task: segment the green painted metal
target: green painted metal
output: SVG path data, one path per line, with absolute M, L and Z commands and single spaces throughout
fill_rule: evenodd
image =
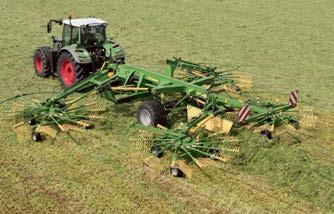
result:
M 175 58 L 167 61 L 167 64 L 163 72 L 154 71 L 128 64 L 110 64 L 106 63 L 102 66 L 100 71 L 59 94 L 42 102 L 37 107 L 26 110 L 26 118 L 34 118 L 44 124 L 53 124 L 58 126 L 64 123 L 75 123 L 79 120 L 86 119 L 87 117 L 81 107 L 76 111 L 70 110 L 69 105 L 64 102 L 68 96 L 80 91 L 86 91 L 80 95 L 80 97 L 75 99 L 75 102 L 83 99 L 93 93 L 99 93 L 103 97 L 117 104 L 148 98 L 160 100 L 164 104 L 169 103 L 171 98 L 174 104 L 169 108 L 170 112 L 185 108 L 188 103 L 199 103 L 198 106 L 202 111 L 199 115 L 176 130 L 168 130 L 161 136 L 153 141 L 152 147 L 158 148 L 161 153 L 168 150 L 172 152 L 175 160 L 185 158 L 196 162 L 196 157 L 201 156 L 207 157 L 217 160 L 222 160 L 217 153 L 221 151 L 222 142 L 210 137 L 195 139 L 189 131 L 210 115 L 219 116 L 223 118 L 227 112 L 233 112 L 237 113 L 242 106 L 249 105 L 251 114 L 249 118 L 241 122 L 237 122 L 233 125 L 240 128 L 248 124 L 256 125 L 269 124 L 279 125 L 282 122 L 295 122 L 295 119 L 285 112 L 294 107 L 288 104 L 278 104 L 266 101 L 255 100 L 250 99 L 246 102 L 241 101 L 230 94 L 226 93 L 216 93 L 210 90 L 210 86 L 230 84 L 235 82 L 230 76 L 218 71 L 216 67 L 211 67 L 185 61 L 180 59 Z M 185 80 L 179 79 L 174 77 L 174 72 L 176 68 L 184 69 L 189 78 Z M 115 90 L 119 87 L 127 87 L 131 90 Z M 148 89 L 144 91 L 138 89 Z
M 121 103 L 135 100 L 150 96 L 163 100 L 164 94 L 179 94 L 183 97 L 186 96 L 190 99 L 197 99 L 205 103 L 205 107 L 206 111 L 217 112 L 223 116 L 226 111 L 236 111 L 246 104 L 226 93 L 222 94 L 214 93 L 202 85 L 213 83 L 218 79 L 222 81 L 222 78 L 217 76 L 216 68 L 201 66 L 197 64 L 191 63 L 178 59 L 168 60 L 167 68 L 171 69 L 166 76 L 166 67 L 164 73 L 158 72 L 127 64 L 107 64 L 101 68 L 101 71 L 86 79 L 53 98 L 50 102 L 56 103 L 70 95 L 76 92 L 81 91 L 89 90 L 90 92 L 97 91 L 105 98 L 115 103 Z M 246 103 L 250 106 L 251 116 L 247 119 L 246 123 L 262 124 L 266 122 L 272 124 L 272 118 L 278 117 L 282 120 L 292 120 L 294 119 L 282 113 L 292 108 L 289 104 L 276 104 L 268 102 L 260 102 L 253 100 Z M 173 72 L 178 67 L 185 68 L 187 73 L 196 70 L 208 75 L 189 82 L 178 79 L 169 74 Z M 137 91 L 135 90 L 127 93 L 115 91 L 110 88 L 116 81 L 119 86 L 138 87 L 148 87 L 148 92 Z M 233 81 L 230 79 L 226 79 L 227 84 Z M 211 109 L 206 107 L 211 105 Z
M 69 52 L 73 57 L 76 62 L 83 64 L 87 64 L 92 62 L 91 56 L 90 55 L 88 51 L 84 48 L 79 45 L 75 44 L 71 44 L 73 45 L 66 46 L 60 49 L 57 55 L 57 57 L 59 57 L 61 53 L 65 52 Z

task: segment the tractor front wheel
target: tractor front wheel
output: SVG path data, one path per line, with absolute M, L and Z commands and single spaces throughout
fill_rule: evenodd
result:
M 35 73 L 39 76 L 44 78 L 50 76 L 51 72 L 51 65 L 50 61 L 51 55 L 51 48 L 47 46 L 42 46 L 44 47 L 37 48 L 34 53 L 33 60 L 34 67 L 35 69 Z
M 156 126 L 159 124 L 164 126 L 167 122 L 167 115 L 163 105 L 158 101 L 154 100 L 150 101 L 145 101 L 138 107 L 137 114 L 137 121 L 145 126 Z
M 71 54 L 67 52 L 62 52 L 64 53 L 61 53 L 58 59 L 57 68 L 57 72 L 59 79 L 61 83 L 64 88 L 69 88 L 85 78 L 85 72 L 84 65 L 79 64 L 76 62 Z

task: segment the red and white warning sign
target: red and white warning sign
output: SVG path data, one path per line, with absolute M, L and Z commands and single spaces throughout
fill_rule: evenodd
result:
M 292 107 L 296 107 L 298 102 L 298 90 L 294 91 L 293 90 L 290 94 L 289 99 L 289 105 Z
M 250 109 L 249 105 L 246 105 L 244 106 L 240 109 L 238 114 L 239 122 L 243 122 L 248 119 L 250 113 Z

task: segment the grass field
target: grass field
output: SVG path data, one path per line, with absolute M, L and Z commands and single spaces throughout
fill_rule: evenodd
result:
M 6 213 L 21 212 L 113 212 L 163 213 L 167 212 L 236 213 L 254 212 L 305 213 L 334 213 L 334 207 L 334 162 L 333 158 L 334 102 L 334 51 L 333 29 L 334 17 L 334 1 L 328 0 L 233 0 L 179 0 L 153 0 L 141 1 L 129 0 L 91 1 L 19 0 L 1 0 L 0 5 L 0 100 L 13 95 L 29 92 L 62 91 L 56 79 L 40 79 L 34 75 L 31 56 L 36 46 L 50 44 L 50 36 L 46 32 L 46 22 L 51 18 L 63 18 L 71 14 L 75 17 L 95 16 L 109 22 L 109 32 L 126 50 L 127 62 L 148 68 L 159 69 L 163 66 L 165 59 L 176 56 L 196 62 L 210 62 L 220 64 L 222 69 L 240 67 L 240 71 L 253 77 L 254 90 L 259 91 L 284 92 L 299 88 L 302 105 L 312 108 L 320 120 L 315 128 L 296 135 L 302 140 L 298 144 L 294 138 L 282 138 L 269 143 L 249 133 L 244 133 L 240 145 L 241 153 L 230 163 L 204 169 L 206 174 L 193 167 L 195 175 L 190 179 L 174 179 L 166 168 L 158 178 L 151 179 L 144 174 L 142 160 L 150 154 L 124 141 L 127 127 L 135 122 L 135 104 L 117 107 L 97 97 L 92 98 L 100 104 L 109 106 L 112 110 L 105 113 L 103 122 L 87 135 L 79 135 L 80 145 L 73 142 L 66 135 L 62 135 L 53 142 L 34 143 L 18 142 L 9 123 L 1 122 L 0 147 L 0 212 Z M 164 166 L 168 166 L 168 160 L 162 159 Z

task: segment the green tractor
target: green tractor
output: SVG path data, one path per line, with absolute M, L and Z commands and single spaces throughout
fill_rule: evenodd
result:
M 98 71 L 105 62 L 124 64 L 125 58 L 124 50 L 116 43 L 111 39 L 107 39 L 106 32 L 107 23 L 104 21 L 99 19 L 93 18 L 71 19 L 71 18 L 64 20 L 49 20 L 47 27 L 47 31 L 49 34 L 52 30 L 52 23 L 56 23 L 63 26 L 62 38 L 52 36 L 52 47 L 44 46 L 37 48 L 34 53 L 33 62 L 36 74 L 41 77 L 45 78 L 52 75 L 58 77 L 63 87 L 68 88 L 74 85 L 89 75 Z

